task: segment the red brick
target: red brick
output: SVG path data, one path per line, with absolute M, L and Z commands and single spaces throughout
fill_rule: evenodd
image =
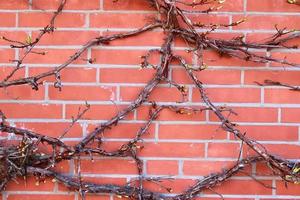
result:
M 195 139 L 199 140 L 220 139 L 226 139 L 226 137 L 227 133 L 222 130 L 219 126 L 215 125 L 208 125 L 204 124 L 198 125 L 180 124 L 169 124 L 171 125 L 165 124 L 161 124 L 159 127 L 159 138 L 162 139 Z
M 277 110 L 276 108 L 265 108 L 247 107 L 235 107 L 231 109 L 239 115 L 230 114 L 229 118 L 231 121 L 240 122 L 277 122 L 278 117 Z M 219 121 L 219 120 L 215 115 L 214 113 L 210 112 L 210 117 L 211 121 Z M 226 116 L 229 114 L 227 113 L 229 112 L 225 111 L 222 113 Z
M 55 31 L 51 33 L 44 35 L 39 42 L 40 45 L 81 45 L 85 43 L 94 38 L 98 37 L 101 34 L 95 31 Z M 33 37 L 32 35 L 33 40 L 38 36 L 40 32 L 33 32 Z
M 194 15 L 196 14 L 188 16 L 190 20 L 192 20 L 195 24 L 206 25 L 206 26 L 213 25 L 225 24 L 225 25 L 229 24 L 229 16 L 223 15 L 214 14 L 208 15 Z M 221 28 L 228 29 L 227 27 L 223 27 Z
M 193 11 L 206 10 L 210 8 L 216 8 L 220 7 L 218 11 L 227 11 L 232 12 L 236 11 L 238 12 L 243 11 L 243 1 L 241 0 L 225 0 L 227 1 L 223 3 L 219 3 L 219 1 L 210 1 L 209 3 L 202 5 L 196 6 L 190 7 L 192 6 L 186 6 L 178 4 L 182 9 L 189 10 Z M 191 3 L 194 1 L 192 0 L 185 0 L 185 2 Z
M 246 41 L 250 43 L 261 43 L 267 41 L 269 41 L 273 35 L 272 33 L 247 33 L 244 38 L 245 38 Z
M 150 101 L 165 102 L 179 102 L 183 101 L 183 96 L 182 98 L 181 92 L 179 92 L 177 88 L 172 87 L 156 87 L 150 95 L 149 98 Z M 141 87 L 121 87 L 120 92 L 120 97 L 122 101 L 132 101 L 136 99 L 137 95 L 141 92 L 143 88 Z
M 50 20 L 53 15 L 52 13 L 34 12 L 28 12 L 26 13 L 20 13 L 19 16 L 19 26 L 22 27 L 44 27 L 49 24 Z M 83 27 L 85 24 L 85 14 L 77 13 L 61 13 L 57 18 L 54 24 L 56 28 L 57 27 Z M 35 19 L 40 19 L 38 20 Z
M 25 180 L 22 178 L 18 178 L 16 179 L 18 180 L 9 182 L 6 188 L 6 191 L 53 191 L 54 189 L 54 184 L 50 178 L 46 178 L 44 183 L 43 181 L 39 182 L 38 181 L 35 177 L 31 176 L 30 176 L 25 179 Z M 18 199 L 16 198 L 7 198 L 10 199 Z
M 156 16 L 152 14 L 145 14 L 125 13 L 97 13 L 95 14 L 91 14 L 90 17 L 90 25 L 91 27 L 104 28 L 138 28 L 142 27 L 147 23 L 149 23 L 149 21 L 153 21 L 153 18 Z
M 18 199 L 27 200 L 40 200 L 41 198 L 49 200 L 58 200 L 56 199 L 65 200 L 74 200 L 75 196 L 74 194 L 64 194 L 66 195 L 58 194 L 10 194 L 7 199 L 8 200 L 20 200 Z
M 71 170 L 74 170 L 69 166 L 71 165 L 71 161 L 67 160 L 63 160 L 65 161 L 62 161 L 56 164 L 56 166 L 52 169 L 55 171 L 60 173 L 64 173 L 67 174 L 71 172 L 72 174 Z M 66 138 L 68 137 L 67 135 Z
M 178 161 L 174 161 L 156 160 L 148 160 L 147 163 L 147 174 L 160 175 L 177 175 L 178 173 Z
M 197 200 L 201 200 L 199 199 L 204 200 L 219 200 L 220 197 L 203 197 L 199 198 L 194 198 Z M 224 200 L 254 200 L 256 199 L 247 198 L 241 197 L 243 198 L 229 198 L 223 197 Z M 264 200 L 266 200 L 265 198 Z M 269 198 L 268 200 L 270 200 Z
M 193 157 L 197 158 L 205 156 L 204 155 L 204 144 L 194 143 L 170 143 L 164 142 L 154 143 L 150 143 L 146 142 L 148 143 L 143 143 L 144 148 L 142 149 L 140 154 L 141 156 L 152 157 Z
M 254 88 L 209 88 L 205 90 L 207 91 L 206 92 L 212 102 L 237 103 L 257 103 L 261 101 L 260 96 L 260 89 Z M 200 95 L 199 90 L 195 88 L 193 91 L 193 101 L 196 102 L 202 101 Z
M 300 146 L 299 145 L 289 144 L 283 144 L 285 145 L 279 144 L 264 144 L 264 146 L 268 153 L 269 153 L 272 155 L 278 156 L 287 159 L 297 159 L 297 158 L 299 155 Z M 254 151 L 247 146 L 244 146 L 244 151 L 243 156 L 250 156 L 257 155 Z
M 238 15 L 233 17 L 233 21 L 238 21 L 244 18 L 246 18 L 245 22 L 233 27 L 233 29 L 261 30 L 275 30 L 275 25 L 277 24 L 279 29 L 285 28 L 290 29 L 298 29 L 300 28 L 299 23 L 296 22 L 299 20 L 299 16 L 287 15 L 250 15 L 246 16 Z
M 0 20 L 0 26 L 3 27 L 12 27 L 16 26 L 16 14 L 14 13 L 0 13 L 0 18 L 2 19 L 6 19 L 4 20 Z
M 104 159 L 100 160 L 93 160 L 95 161 L 87 160 L 81 160 L 81 172 L 84 173 L 91 173 L 96 174 L 94 173 L 105 174 L 136 174 L 137 172 L 137 168 L 135 163 L 136 162 L 132 160 L 116 159 Z
M 92 49 L 92 59 L 96 59 L 95 63 L 102 64 L 109 64 L 128 65 L 140 65 L 142 62 L 141 56 L 145 55 L 147 51 L 143 50 L 125 50 L 101 49 Z
M 1 67 L 0 70 L 0 79 L 1 81 L 5 79 L 15 68 L 13 67 Z M 10 80 L 14 79 L 23 78 L 25 77 L 25 69 L 23 68 L 19 70 L 15 73 L 14 74 Z
M 209 38 L 221 40 L 231 40 L 238 37 L 243 37 L 244 35 L 243 33 L 239 33 L 223 32 L 211 32 L 213 33 L 209 34 Z
M 300 121 L 299 117 L 300 115 L 300 109 L 298 108 L 282 108 L 281 115 L 281 120 L 282 122 L 286 122 L 299 123 Z
M 100 82 L 103 83 L 146 83 L 151 80 L 151 79 L 154 75 L 155 71 L 151 69 L 141 69 L 143 70 L 135 69 L 128 69 L 108 68 L 102 68 L 104 69 L 100 69 Z M 130 74 L 130 76 L 127 75 Z
M 0 63 L 12 63 L 12 60 L 16 59 L 15 58 L 15 51 L 11 49 L 0 49 Z
M 61 105 L 49 104 L 43 104 L 45 105 L 37 104 L 0 104 L 1 109 L 5 114 L 8 118 L 45 118 L 49 119 L 54 118 L 61 118 L 62 116 L 62 107 Z
M 103 195 L 89 194 L 87 194 L 85 198 L 87 199 L 85 200 L 110 200 L 111 199 L 109 195 L 105 195 L 107 196 Z
M 239 155 L 240 150 L 241 152 L 240 144 L 234 143 L 209 143 L 208 146 L 208 153 L 207 151 L 208 157 L 213 157 L 230 158 L 237 158 Z
M 117 123 L 119 124 L 115 127 L 112 127 L 112 128 L 105 131 L 103 135 L 105 135 L 102 137 L 109 138 L 130 138 L 130 139 L 135 137 L 137 133 L 144 124 L 142 123 Z M 143 135 L 142 138 L 154 138 L 154 135 L 155 129 L 154 125 L 150 125 L 150 126 L 146 134 Z M 96 128 L 97 124 L 91 124 L 88 126 L 88 130 L 89 132 L 93 131 Z
M 125 108 L 125 106 L 109 105 L 91 105 L 90 108 L 85 114 L 82 118 L 83 119 L 102 120 L 106 120 L 110 119 L 116 115 L 120 110 L 121 109 Z M 84 108 L 84 105 L 66 105 L 66 117 L 70 119 L 70 118 L 75 117 L 77 116 L 79 107 L 82 109 Z M 133 118 L 133 114 L 131 113 L 124 119 L 131 119 Z
M 23 85 L 19 86 L 14 86 L 3 89 L 0 89 L 0 99 L 15 100 L 43 100 L 45 97 L 45 90 L 43 86 L 40 86 L 38 91 L 34 90 L 30 87 L 27 86 L 29 85 Z
M 123 141 L 106 141 L 101 144 L 101 149 L 103 149 L 108 152 L 113 152 L 121 148 L 122 146 L 125 142 Z M 98 148 L 98 146 L 97 142 L 94 142 L 94 143 L 90 145 L 90 146 L 94 148 Z M 134 162 L 133 160 L 132 162 Z
M 169 109 L 163 109 L 165 110 L 161 111 L 157 119 L 157 120 L 166 121 L 164 120 L 173 121 L 201 121 L 205 120 L 205 110 L 204 112 L 200 112 L 187 114 L 175 114 L 175 112 Z M 140 119 L 148 119 L 149 115 L 149 107 L 143 106 L 137 109 L 137 118 Z M 199 107 L 195 107 L 195 109 L 202 109 Z
M 48 122 L 19 122 L 21 123 L 16 123 L 16 126 L 25 129 L 23 128 L 28 129 L 41 134 L 53 137 L 60 137 L 64 132 L 67 128 L 69 128 L 71 123 L 59 122 L 52 123 Z M 78 137 L 82 137 L 82 128 L 80 124 L 76 123 L 75 123 L 65 136 L 64 138 L 71 138 Z
M 191 64 L 192 64 L 193 60 L 194 54 L 191 50 L 191 52 L 184 50 L 174 50 L 174 55 L 180 56 L 181 58 L 185 60 L 186 63 Z M 179 62 L 180 61 L 176 59 L 172 61 L 171 64 L 177 65 L 181 65 L 179 66 L 183 65 Z
M 161 46 L 162 43 L 165 36 L 165 35 L 163 32 L 159 31 L 148 31 L 150 32 L 145 32 L 141 34 L 136 35 L 132 37 L 129 37 L 118 40 L 111 41 L 109 44 L 109 46 Z M 110 36 L 114 34 L 122 33 L 126 33 L 126 31 L 119 32 L 107 31 L 102 35 L 106 36 Z M 121 1 L 124 2 L 126 1 Z
M 19 1 L 11 0 L 8 0 L 4 1 L 0 1 L 0 9 L 14 10 L 27 9 L 29 8 L 28 0 L 17 0 Z
M 64 5 L 64 10 L 69 10 L 67 9 L 74 10 L 98 10 L 100 7 L 100 1 L 98 0 L 89 0 L 84 2 L 86 3 L 82 3 L 82 1 L 78 0 L 68 0 L 65 6 Z M 43 1 L 37 0 L 33 0 L 32 3 L 32 8 L 40 10 L 41 9 L 54 9 L 56 10 L 60 4 L 60 1 L 46 0 L 41 0 Z
M 283 198 L 279 198 L 281 199 L 275 198 L 276 199 L 272 198 L 268 198 L 263 200 L 286 200 Z M 299 198 L 295 198 L 292 200 L 299 200 Z
M 285 88 L 280 88 L 282 89 L 265 89 L 265 103 L 272 103 L 289 104 L 295 104 L 300 103 L 300 93 L 296 91 L 292 91 Z
M 194 73 L 198 76 L 199 80 L 205 84 L 222 84 L 226 85 L 235 84 L 240 84 L 241 82 L 240 77 L 241 79 L 241 72 L 238 70 L 208 70 L 210 69 Z M 192 82 L 188 76 L 186 71 L 181 69 L 174 69 L 172 74 L 173 80 L 181 84 L 191 84 Z
M 44 53 L 46 55 L 40 54 L 32 53 L 27 56 L 24 60 L 25 63 L 38 64 L 61 64 L 67 61 L 70 57 L 76 53 L 76 50 L 66 49 L 35 49 L 35 51 L 40 53 Z M 86 63 L 87 56 L 85 51 L 79 58 L 74 61 L 75 64 L 79 64 Z
M 204 57 L 203 61 L 206 65 L 211 66 L 226 66 L 231 67 L 229 66 L 247 67 L 251 66 L 256 67 L 260 67 L 266 65 L 263 63 L 259 63 L 251 61 L 245 61 L 244 59 L 240 59 L 235 57 L 231 57 L 227 55 L 221 55 L 217 53 L 214 51 L 204 51 L 203 57 Z M 256 54 L 260 56 L 264 56 L 266 54 L 262 52 L 253 52 Z
M 266 126 L 257 125 L 252 126 L 240 126 L 240 131 L 246 133 L 246 136 L 252 139 L 257 140 L 276 141 L 297 141 L 298 139 L 298 127 L 296 126 L 282 126 L 284 125 L 278 126 Z M 235 139 L 233 135 L 232 134 L 230 138 Z
M 256 85 L 256 83 L 254 82 L 264 83 L 265 80 L 279 81 L 280 82 L 288 84 L 296 85 L 300 84 L 300 82 L 298 78 L 300 76 L 300 72 L 298 71 L 271 71 L 252 70 L 248 71 L 245 71 L 245 84 L 252 84 Z
M 266 12 L 298 12 L 300 11 L 299 7 L 291 4 L 287 3 L 287 1 L 275 0 L 270 1 L 268 0 L 263 0 L 259 1 L 253 0 L 248 0 L 247 3 L 247 11 Z
M 259 182 L 252 180 L 229 180 L 214 188 L 214 192 L 218 192 L 220 194 L 224 194 L 222 195 L 228 194 L 232 194 L 239 195 L 237 194 L 246 195 L 271 195 L 272 193 L 272 189 L 268 188 L 262 186 L 261 183 L 268 184 L 266 185 L 272 186 L 272 182 L 263 180 Z M 211 191 L 207 191 L 208 193 L 212 193 Z
M 243 6 L 244 8 L 243 4 L 245 3 L 241 0 L 228 0 L 224 3 L 220 5 L 223 7 L 219 10 L 222 11 L 227 11 L 231 12 L 236 11 L 243 11 Z
M 143 185 L 145 189 L 147 189 L 155 192 L 164 193 L 169 193 L 166 189 L 166 188 L 170 189 L 170 192 L 173 193 L 181 193 L 181 192 L 186 190 L 190 187 L 195 184 L 195 180 L 187 179 L 177 179 L 173 180 L 162 180 L 159 184 L 164 187 L 159 187 L 156 183 L 148 181 L 145 181 Z
M 60 91 L 56 88 L 54 86 L 49 88 L 49 99 L 52 100 L 73 100 L 94 101 L 111 101 L 115 100 L 115 88 L 113 87 L 99 86 L 63 86 L 61 91 Z
M 276 189 L 277 187 L 276 194 L 279 195 L 293 195 L 298 196 L 300 195 L 299 186 L 299 185 L 291 183 L 287 183 L 283 181 L 276 181 Z
M 108 0 L 104 0 L 104 10 L 152 10 L 154 9 L 150 7 L 148 2 L 146 1 L 138 1 L 132 0 L 120 1 L 116 1 L 116 2 Z
M 26 32 L 22 31 L 17 31 L 13 30 L 15 31 L 0 31 L 0 38 L 1 36 L 11 40 L 23 42 L 25 42 L 27 36 Z M 0 39 L 0 45 L 11 45 L 11 42 L 9 42 L 3 39 Z M 0 27 L 4 25 L 1 25 L 1 22 L 9 22 L 9 17 L 5 17 L 6 19 L 7 20 L 0 21 Z M 2 18 L 1 14 L 0 12 L 0 17 Z M 14 21 L 13 19 L 12 21 Z
M 271 55 L 272 58 L 275 58 L 280 60 L 284 60 L 290 63 L 292 63 L 298 65 L 300 62 L 300 53 L 296 52 L 272 52 Z M 273 62 L 273 63 L 270 64 L 273 66 L 290 66 L 288 65 L 283 64 Z
M 111 177 L 105 178 L 107 177 L 93 177 L 93 176 L 92 174 L 90 178 L 89 175 L 85 175 L 84 180 L 86 181 L 90 181 L 94 183 L 101 184 L 112 184 L 123 185 L 127 183 L 127 182 L 126 178 Z
M 68 67 L 60 71 L 60 73 L 61 79 L 63 83 L 70 82 L 96 82 L 96 69 L 94 68 L 86 68 L 82 67 L 78 68 L 72 67 Z M 33 76 L 46 72 L 53 70 L 53 68 L 43 67 L 29 67 L 29 76 Z M 44 80 L 52 82 L 55 82 L 55 76 L 51 76 L 43 79 Z
M 223 161 L 184 161 L 183 167 L 183 171 L 184 175 L 204 176 L 208 175 L 212 173 L 218 173 L 222 171 L 222 169 L 226 169 L 233 165 L 233 162 Z
M 255 174 L 257 176 L 274 176 L 274 174 L 271 168 L 264 162 L 260 162 L 255 164 L 257 165 L 253 168 L 256 168 L 255 171 L 256 169 Z

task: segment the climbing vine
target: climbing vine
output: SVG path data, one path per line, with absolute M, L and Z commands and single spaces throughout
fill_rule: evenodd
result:
M 227 40 L 223 39 L 214 39 L 211 35 L 217 28 L 224 27 L 237 26 L 245 21 L 245 18 L 228 24 L 202 24 L 191 19 L 188 14 L 197 13 L 204 13 L 208 14 L 219 9 L 226 1 L 216 0 L 195 0 L 191 2 L 180 0 L 145 0 L 161 16 L 147 23 L 142 27 L 132 31 L 93 38 L 85 44 L 66 61 L 53 69 L 43 73 L 23 78 L 14 78 L 15 73 L 24 67 L 23 61 L 29 54 L 40 53 L 33 50 L 44 35 L 55 31 L 56 18 L 63 10 L 67 0 L 62 0 L 56 11 L 53 15 L 48 25 L 44 27 L 36 38 L 29 38 L 25 42 L 15 41 L 5 37 L 0 38 L 11 43 L 11 48 L 20 48 L 26 50 L 19 60 L 14 60 L 15 66 L 5 79 L 0 82 L 0 87 L 4 89 L 18 85 L 28 85 L 34 90 L 38 90 L 46 77 L 55 77 L 54 87 L 63 92 L 63 82 L 60 73 L 90 48 L 99 45 L 109 45 L 113 41 L 136 36 L 155 29 L 163 29 L 166 38 L 160 48 L 151 50 L 142 56 L 141 68 L 153 67 L 156 71 L 153 77 L 140 92 L 131 104 L 117 113 L 114 117 L 98 126 L 75 145 L 66 144 L 62 139 L 77 121 L 83 117 L 87 110 L 91 109 L 88 103 L 84 107 L 72 121 L 69 127 L 57 138 L 48 136 L 28 130 L 11 126 L 7 122 L 5 113 L 1 112 L 0 131 L 4 133 L 12 133 L 20 137 L 17 144 L 0 144 L 0 190 L 4 191 L 7 183 L 18 177 L 25 177 L 33 175 L 42 181 L 45 177 L 50 177 L 71 189 L 79 192 L 83 200 L 87 193 L 109 193 L 124 197 L 135 199 L 172 199 L 177 200 L 192 199 L 204 190 L 210 190 L 226 181 L 253 163 L 263 163 L 277 176 L 281 177 L 284 182 L 300 183 L 300 165 L 297 161 L 275 156 L 260 143 L 250 138 L 246 134 L 239 130 L 235 123 L 231 122 L 225 113 L 238 114 L 229 108 L 216 106 L 209 98 L 201 81 L 196 72 L 206 70 L 207 66 L 204 61 L 204 50 L 210 49 L 222 56 L 234 57 L 243 60 L 261 63 L 273 62 L 296 67 L 298 63 L 293 63 L 288 60 L 258 54 L 251 49 L 262 49 L 268 51 L 276 49 L 295 49 L 299 47 L 286 44 L 287 42 L 296 38 L 300 38 L 300 33 L 294 30 L 290 31 L 286 29 L 277 29 L 274 35 L 261 43 L 254 43 L 246 42 L 242 36 Z M 240 140 L 242 144 L 252 149 L 257 155 L 243 158 L 239 157 L 234 165 L 218 173 L 208 174 L 186 190 L 175 196 L 154 192 L 143 188 L 143 182 L 159 180 L 159 178 L 145 178 L 143 174 L 142 161 L 139 157 L 139 153 L 143 150 L 140 145 L 142 138 L 148 131 L 151 124 L 159 115 L 161 111 L 166 109 L 170 110 L 179 115 L 189 115 L 206 110 L 212 111 L 221 123 L 220 127 Z M 137 185 L 98 184 L 82 180 L 80 170 L 80 161 L 82 156 L 91 156 L 116 157 L 130 157 L 135 160 L 139 179 Z M 171 62 L 178 62 L 200 93 L 201 100 L 205 103 L 205 107 L 201 109 L 191 107 L 163 105 L 158 104 L 154 101 L 149 101 L 148 97 L 160 83 L 165 82 L 177 88 L 183 96 L 187 95 L 185 86 L 178 84 L 168 76 Z M 151 103 L 147 121 L 137 132 L 134 138 L 125 143 L 118 149 L 114 151 L 106 151 L 102 145 L 102 135 L 104 131 L 113 128 L 118 128 L 118 123 L 144 103 Z M 177 38 L 185 41 L 186 45 L 197 57 L 198 65 L 193 65 L 173 50 L 172 45 Z M 70 177 L 55 171 L 55 168 L 61 161 L 76 159 L 79 171 L 78 176 Z M 261 85 L 273 85 L 282 86 L 297 91 L 298 87 L 266 79 Z M 150 57 L 156 53 L 160 54 L 160 61 L 154 64 L 149 61 Z M 45 153 L 40 150 L 40 143 L 49 146 L 50 152 Z M 298 4 L 297 0 L 288 1 L 288 3 Z M 172 188 L 166 188 L 170 192 Z M 192 10 L 187 8 L 198 8 Z M 92 58 L 89 62 L 93 62 Z

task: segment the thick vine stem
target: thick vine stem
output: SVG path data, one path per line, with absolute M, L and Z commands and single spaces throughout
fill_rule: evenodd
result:
M 155 200 L 162 199 L 164 198 L 160 195 L 146 190 L 140 190 L 139 188 L 131 186 L 121 186 L 110 184 L 97 184 L 85 182 L 81 185 L 78 181 L 66 176 L 60 174 L 53 171 L 47 170 L 40 168 L 28 167 L 26 172 L 33 174 L 39 174 L 41 175 L 50 177 L 62 183 L 70 189 L 79 191 L 83 184 L 83 192 L 86 193 L 110 193 L 125 197 L 137 198 L 140 193 L 142 194 L 143 199 Z

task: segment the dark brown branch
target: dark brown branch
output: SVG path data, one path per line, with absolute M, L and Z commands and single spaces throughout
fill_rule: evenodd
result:
M 56 11 L 52 17 L 49 24 L 43 28 L 40 32 L 40 33 L 36 38 L 34 42 L 28 41 L 28 44 L 25 44 L 21 42 L 15 41 L 10 40 L 4 37 L 1 38 L 3 39 L 10 42 L 22 44 L 21 45 L 11 45 L 11 48 L 25 48 L 26 50 L 22 57 L 18 60 L 17 61 L 16 60 L 17 64 L 13 71 L 0 83 L 0 87 L 8 87 L 5 84 L 2 86 L 2 83 L 4 83 L 8 82 L 9 79 L 13 77 L 13 76 L 18 70 L 22 68 L 21 64 L 22 65 L 24 60 L 30 53 L 34 53 L 33 50 L 34 48 L 45 34 L 48 33 L 53 32 L 55 27 L 54 28 L 55 21 L 58 16 L 62 11 L 66 3 L 66 0 L 61 0 L 60 4 Z M 34 82 L 30 81 L 32 82 L 29 82 L 34 89 L 37 89 L 35 84 L 31 84 Z
M 161 64 L 153 78 L 148 83 L 140 93 L 135 101 L 134 101 L 126 108 L 120 112 L 110 120 L 108 122 L 104 123 L 98 127 L 92 132 L 87 135 L 80 143 L 76 145 L 75 149 L 80 153 L 80 149 L 84 147 L 98 135 L 104 131 L 105 129 L 109 128 L 113 125 L 117 125 L 118 121 L 124 119 L 124 117 L 144 103 L 146 101 L 147 101 L 150 94 L 157 85 L 161 82 L 162 78 L 167 72 L 169 64 L 172 58 L 171 51 L 171 46 L 173 39 L 173 35 L 172 35 L 167 38 L 167 39 L 163 47 L 162 46 L 163 55 L 161 60 Z
M 0 88 L 3 87 L 7 87 L 15 85 L 20 85 L 27 84 L 31 85 L 34 89 L 38 89 L 39 84 L 41 84 L 41 79 L 51 76 L 57 76 L 58 73 L 79 58 L 85 51 L 93 46 L 99 45 L 102 44 L 106 44 L 114 40 L 121 39 L 134 36 L 153 29 L 156 28 L 161 27 L 161 23 L 155 23 L 153 24 L 147 25 L 139 29 L 125 33 L 121 34 L 115 34 L 110 36 L 102 37 L 95 38 L 86 43 L 85 45 L 75 53 L 65 62 L 59 66 L 50 71 L 39 74 L 35 76 L 8 81 L 5 79 L 4 81 L 0 82 Z

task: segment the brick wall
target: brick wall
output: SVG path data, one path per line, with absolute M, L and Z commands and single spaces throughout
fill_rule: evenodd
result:
M 107 46 L 100 46 L 90 49 L 74 63 L 62 72 L 63 88 L 61 93 L 53 86 L 54 78 L 47 78 L 38 91 L 31 90 L 29 86 L 14 86 L 0 91 L 0 109 L 5 112 L 9 122 L 14 125 L 57 137 L 62 133 L 87 100 L 91 108 L 66 136 L 64 140 L 73 143 L 77 142 L 99 123 L 111 118 L 117 112 L 132 101 L 155 72 L 151 69 L 139 69 L 140 58 L 147 50 L 160 47 L 163 41 L 164 35 L 159 29 L 135 37 L 116 41 Z M 299 158 L 300 152 L 300 93 L 277 87 L 260 87 L 253 82 L 268 79 L 296 85 L 300 85 L 300 72 L 298 68 L 286 67 L 270 64 L 258 64 L 220 56 L 208 50 L 205 53 L 205 62 L 208 66 L 207 70 L 198 73 L 200 79 L 206 86 L 208 95 L 215 104 L 231 106 L 240 115 L 229 118 L 237 122 L 242 130 L 246 131 L 248 136 L 259 141 L 275 154 L 293 159 Z M 144 146 L 140 154 L 144 162 L 144 172 L 146 176 L 172 176 L 176 179 L 163 181 L 162 185 L 172 188 L 172 193 L 178 193 L 194 183 L 196 179 L 213 172 L 217 172 L 235 162 L 239 154 L 241 143 L 229 134 L 219 128 L 219 123 L 215 116 L 208 111 L 188 116 L 176 115 L 166 109 L 152 125 L 148 135 L 144 137 Z M 68 0 L 65 10 L 58 18 L 56 32 L 44 36 L 35 51 L 45 51 L 47 56 L 32 54 L 25 59 L 25 68 L 16 73 L 15 78 L 34 75 L 48 70 L 63 62 L 86 42 L 93 37 L 129 30 L 140 27 L 152 17 L 157 15 L 141 0 L 120 0 L 116 4 L 109 0 Z M 243 35 L 246 41 L 258 41 L 274 33 L 274 26 L 300 29 L 300 7 L 287 4 L 285 0 L 227 0 L 222 9 L 217 13 L 209 15 L 200 15 L 194 20 L 204 23 L 230 23 L 246 16 L 248 20 L 239 26 L 218 29 L 213 37 L 226 38 Z M 14 40 L 25 41 L 28 36 L 36 37 L 40 29 L 47 24 L 58 4 L 59 0 L 0 0 L 0 35 Z M 289 185 L 288 189 L 280 179 L 266 174 L 270 173 L 266 167 L 258 164 L 246 169 L 247 173 L 253 173 L 261 182 L 277 188 L 269 189 L 242 173 L 214 190 L 229 200 L 243 199 L 255 200 L 288 199 L 300 199 L 299 185 Z M 85 180 L 91 180 L 100 183 L 114 183 L 121 184 L 135 180 L 137 171 L 133 160 L 129 158 L 115 159 L 96 157 L 92 163 L 88 157 L 81 162 L 82 174 Z M 36 199 L 55 200 L 75 200 L 80 199 L 77 193 L 70 192 L 64 186 L 47 179 L 44 183 L 37 184 L 33 177 L 25 181 L 21 179 L 11 182 L 2 196 L 2 200 Z M 106 132 L 104 146 L 109 150 L 113 150 L 132 137 L 144 122 L 148 114 L 149 105 L 146 104 L 130 115 L 116 127 Z M 174 63 L 170 74 L 173 80 L 188 87 L 187 101 L 181 104 L 197 107 L 204 106 L 199 95 L 180 66 Z M 14 68 L 11 60 L 21 58 L 23 51 L 19 49 L 11 49 L 8 42 L 0 40 L 0 76 L 1 80 Z M 149 99 L 162 103 L 171 104 L 182 100 L 179 91 L 163 83 L 153 93 Z M 296 50 L 260 51 L 262 55 L 269 54 L 282 58 L 287 57 L 292 61 L 300 63 L 300 52 Z M 192 63 L 196 64 L 195 56 L 186 52 L 184 42 L 176 41 L 174 49 Z M 57 166 L 58 170 L 70 174 L 76 174 L 74 162 L 70 161 Z M 205 191 L 202 199 L 211 200 L 220 198 L 216 193 Z M 144 183 L 146 187 L 163 193 L 164 189 L 152 183 Z M 117 198 L 108 195 L 88 196 L 88 200 Z M 244 148 L 243 157 L 253 153 Z M 96 59 L 93 64 L 87 63 L 88 58 Z M 293 40 L 295 44 L 300 45 L 300 40 Z

